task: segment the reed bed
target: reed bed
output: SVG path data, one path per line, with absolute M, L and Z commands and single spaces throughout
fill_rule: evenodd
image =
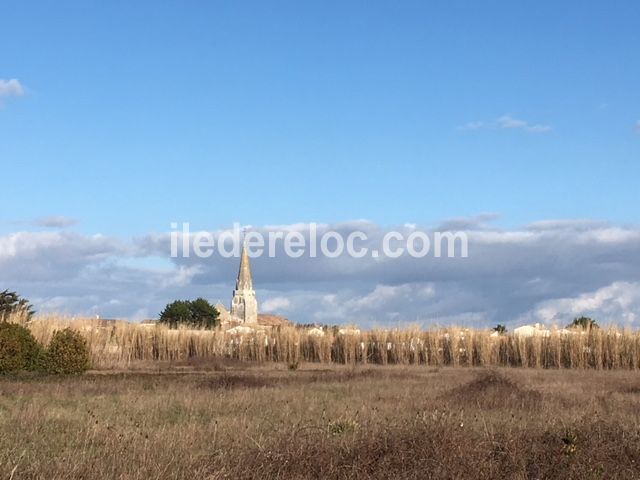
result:
M 126 368 L 139 361 L 180 361 L 192 359 L 228 359 L 258 362 L 280 362 L 294 366 L 301 362 L 347 364 L 454 366 L 497 366 L 562 369 L 640 369 L 640 332 L 607 328 L 578 331 L 569 334 L 552 330 L 549 336 L 522 337 L 509 334 L 494 337 L 489 330 L 462 329 L 453 327 L 424 330 L 416 328 L 362 331 L 354 329 L 325 328 L 320 332 L 294 326 L 260 328 L 248 334 L 232 334 L 220 328 L 214 330 L 170 329 L 163 325 L 144 325 L 120 321 L 104 321 L 92 319 L 76 319 L 52 316 L 35 318 L 26 324 L 38 341 L 46 346 L 56 330 L 69 327 L 80 332 L 90 347 L 94 367 L 102 369 Z

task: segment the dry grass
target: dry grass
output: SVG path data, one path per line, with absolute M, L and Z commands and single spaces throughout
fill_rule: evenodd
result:
M 39 317 L 27 324 L 38 340 L 47 345 L 55 330 L 69 326 L 80 331 L 87 340 L 92 353 L 93 364 L 98 368 L 134 368 L 138 362 L 176 362 L 201 359 L 207 361 L 211 359 L 286 363 L 294 366 L 299 362 L 313 362 L 325 364 L 366 364 L 385 365 L 389 364 L 443 366 L 510 366 L 536 368 L 640 369 L 640 333 L 606 328 L 568 335 L 555 331 L 548 337 L 519 338 L 511 335 L 491 337 L 491 331 L 451 328 L 422 331 L 418 329 L 362 331 L 351 335 L 341 335 L 335 330 L 326 328 L 324 336 L 310 335 L 308 330 L 289 326 L 263 330 L 247 335 L 231 335 L 220 330 L 210 331 L 185 329 L 171 330 L 164 326 L 145 326 L 124 322 L 103 322 L 95 320 L 73 320 L 60 317 Z
M 344 478 L 472 478 L 484 479 L 553 478 L 638 478 L 640 474 L 640 376 L 628 371 L 498 369 L 403 366 L 354 367 L 302 364 L 297 371 L 289 371 L 286 365 L 228 362 L 214 363 L 204 371 L 202 362 L 193 367 L 185 363 L 163 372 L 98 372 L 78 377 L 0 377 L 0 477 L 19 479 L 85 479 Z

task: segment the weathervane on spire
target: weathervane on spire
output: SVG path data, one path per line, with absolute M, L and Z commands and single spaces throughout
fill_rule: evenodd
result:
M 246 226 L 242 228 L 242 242 L 243 248 L 246 244 L 246 236 L 247 228 Z

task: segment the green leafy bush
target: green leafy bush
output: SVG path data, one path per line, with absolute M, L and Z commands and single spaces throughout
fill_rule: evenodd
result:
M 6 322 L 0 322 L 0 373 L 9 373 L 21 371 L 33 371 L 41 369 L 43 366 L 44 355 L 43 348 L 36 340 L 28 329 L 20 325 Z
M 81 373 L 87 370 L 90 366 L 90 353 L 85 339 L 76 331 L 67 328 L 63 330 L 55 332 L 47 350 L 46 368 L 49 373 L 66 374 Z

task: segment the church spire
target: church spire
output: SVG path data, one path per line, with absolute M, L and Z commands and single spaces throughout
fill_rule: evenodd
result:
M 235 288 L 233 295 L 230 314 L 235 320 L 242 323 L 257 323 L 258 309 L 257 302 L 253 285 L 250 261 L 246 245 L 243 245 L 239 270 Z
M 243 245 L 239 270 L 237 279 L 236 284 L 236 290 L 253 290 L 252 276 L 250 262 L 248 252 L 246 246 L 247 245 Z

